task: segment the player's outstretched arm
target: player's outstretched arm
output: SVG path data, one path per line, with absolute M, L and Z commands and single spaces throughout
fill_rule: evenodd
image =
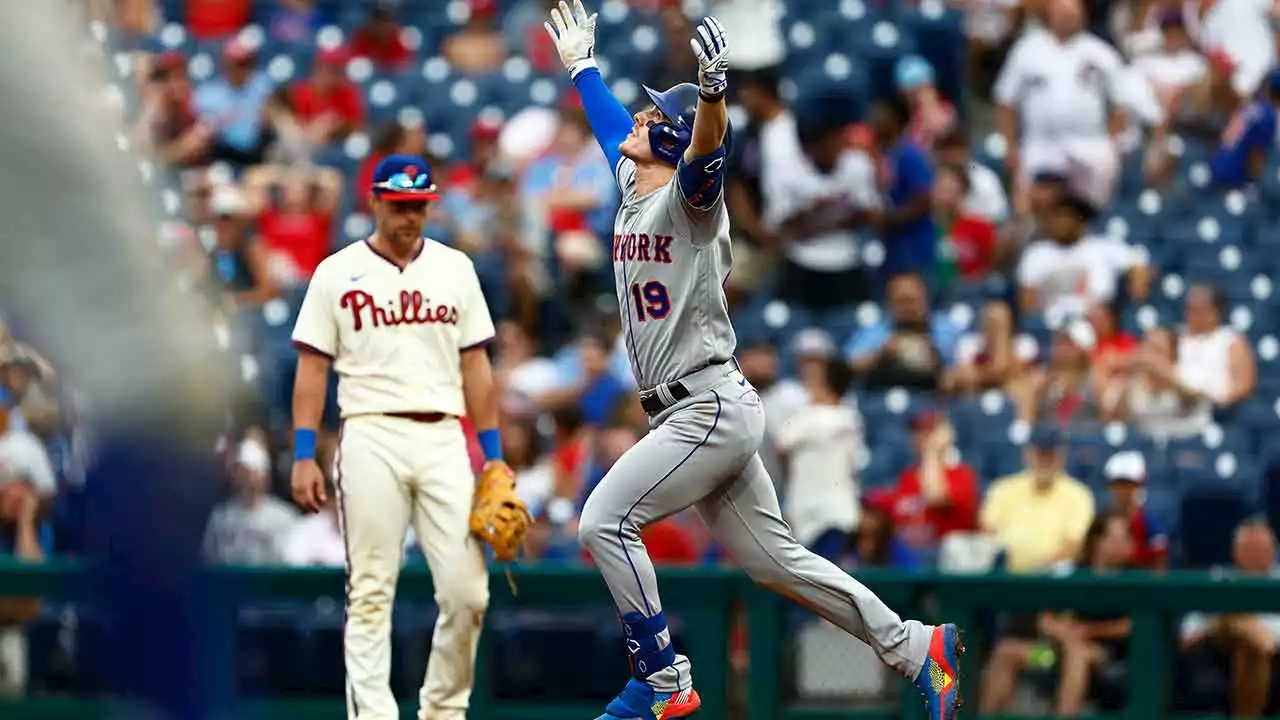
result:
M 725 141 L 728 130 L 728 115 L 725 99 L 728 50 L 723 28 L 715 18 L 709 16 L 699 24 L 690 43 L 699 64 L 699 96 L 689 145 L 677 170 L 679 188 L 687 204 L 697 210 L 706 210 L 714 206 L 723 195 L 725 161 L 727 152 Z
M 565 0 L 561 0 L 558 7 L 551 10 L 549 20 L 543 23 L 581 98 L 585 113 L 594 135 L 610 164 L 615 170 L 621 159 L 619 146 L 632 129 L 634 123 L 631 116 L 604 83 L 594 56 L 596 14 L 588 15 L 581 0 L 574 0 L 572 9 Z
M 728 127 L 728 116 L 725 94 L 727 87 L 728 49 L 723 26 L 713 17 L 707 17 L 696 28 L 690 43 L 699 64 L 699 81 L 700 95 L 696 110 L 691 142 L 684 155 L 686 162 L 715 153 L 722 146 Z

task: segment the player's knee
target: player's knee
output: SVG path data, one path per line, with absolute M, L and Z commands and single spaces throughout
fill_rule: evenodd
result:
M 454 581 L 446 583 L 441 583 L 436 592 L 436 602 L 442 612 L 463 613 L 471 615 L 483 615 L 487 608 L 489 599 L 488 576 L 464 581 Z
M 619 524 L 614 513 L 605 512 L 598 502 L 592 502 L 593 498 L 589 498 L 585 504 L 580 517 L 578 527 L 578 535 L 580 543 L 594 554 L 596 549 L 600 547 L 603 542 L 617 542 L 619 531 Z
M 389 620 L 393 602 L 393 594 L 384 588 L 362 588 L 358 586 L 353 586 L 348 598 L 347 611 L 349 622 L 368 625 L 376 625 Z

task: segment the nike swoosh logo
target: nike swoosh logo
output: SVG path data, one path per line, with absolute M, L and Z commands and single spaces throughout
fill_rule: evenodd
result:
M 350 279 L 351 283 L 359 280 L 365 276 L 363 274 L 359 275 L 353 276 Z
M 747 382 L 745 378 L 746 377 L 742 378 L 737 381 L 740 386 L 746 386 Z

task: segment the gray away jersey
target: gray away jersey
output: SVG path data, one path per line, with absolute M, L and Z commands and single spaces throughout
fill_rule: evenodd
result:
M 724 287 L 732 266 L 730 227 L 723 191 L 708 210 L 691 207 L 684 198 L 674 175 L 667 184 L 643 196 L 636 195 L 635 162 L 624 157 L 615 171 L 623 199 L 615 222 L 612 257 L 616 291 L 621 315 L 621 325 L 630 363 L 641 391 L 678 379 L 709 364 L 731 360 L 736 347 L 736 336 L 730 321 Z

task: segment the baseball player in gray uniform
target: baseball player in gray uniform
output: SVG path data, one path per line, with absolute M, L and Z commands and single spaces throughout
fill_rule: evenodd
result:
M 693 687 L 690 660 L 673 649 L 651 562 L 639 535 L 643 527 L 693 505 L 711 530 L 756 581 L 783 594 L 869 644 L 885 663 L 920 687 L 932 720 L 951 720 L 957 713 L 959 661 L 963 648 L 955 625 L 930 626 L 902 619 L 869 590 L 833 564 L 799 545 L 782 517 L 774 486 L 758 454 L 765 424 L 761 399 L 734 362 L 736 340 L 722 287 L 732 267 L 729 220 L 724 201 L 723 168 L 732 138 L 725 102 L 727 47 L 722 25 L 712 17 L 700 22 L 690 43 L 700 65 L 698 84 L 681 84 L 662 92 L 644 88 L 653 104 L 633 116 L 609 93 L 594 59 L 595 14 L 587 15 L 581 0 L 561 1 L 545 25 L 579 93 L 595 137 L 615 171 L 623 199 L 614 229 L 613 264 L 625 342 L 652 430 L 617 462 L 587 500 L 580 522 L 580 537 L 600 569 L 618 607 L 634 677 L 597 720 L 663 720 L 695 714 L 702 702 Z

